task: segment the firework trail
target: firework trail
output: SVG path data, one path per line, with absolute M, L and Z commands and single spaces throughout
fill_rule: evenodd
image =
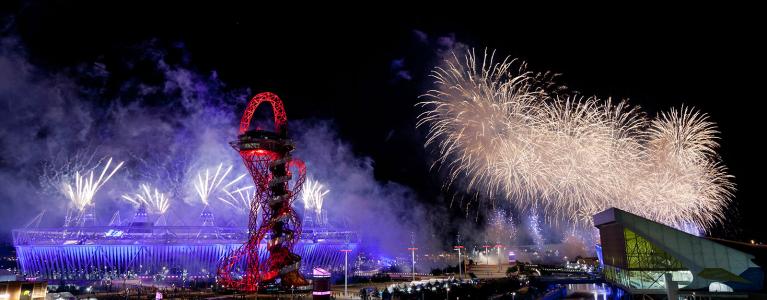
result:
M 62 182 L 62 188 L 63 192 L 77 210 L 81 212 L 88 206 L 93 204 L 93 198 L 98 190 L 120 169 L 124 162 L 119 163 L 110 170 L 110 166 L 112 165 L 112 158 L 110 157 L 97 178 L 95 178 L 95 174 L 92 169 L 87 176 L 81 175 L 79 171 L 75 173 L 74 182 Z
M 222 186 L 223 182 L 232 170 L 232 165 L 224 169 L 223 164 L 219 164 L 214 173 L 210 169 L 206 169 L 198 173 L 197 180 L 193 182 L 195 189 L 202 203 L 206 206 L 209 204 L 209 197 L 220 188 L 224 189 L 235 184 L 240 180 L 245 177 L 246 174 L 242 174 L 233 180 Z
M 322 218 L 321 214 L 324 201 L 326 196 L 330 191 L 322 184 L 318 181 L 311 178 L 308 178 L 305 183 L 303 190 L 303 196 L 304 206 L 305 212 L 313 211 L 316 215 L 317 221 L 321 223 Z
M 446 186 L 460 183 L 471 191 L 483 193 L 488 199 L 506 198 L 521 210 L 539 208 L 548 220 L 564 220 L 589 227 L 592 214 L 610 207 L 616 207 L 679 228 L 693 224 L 699 228 L 704 229 L 721 220 L 723 210 L 732 197 L 735 189 L 730 176 L 716 153 L 718 134 L 715 124 L 708 120 L 708 116 L 688 107 L 673 109 L 650 121 L 638 108 L 623 101 L 601 100 L 595 97 L 567 96 L 554 82 L 551 73 L 528 72 L 524 63 L 506 59 L 499 63 L 494 62 L 493 54 L 485 54 L 480 62 L 472 51 L 462 59 L 455 55 L 433 71 L 436 87 L 424 95 L 425 101 L 418 104 L 425 110 L 418 118 L 418 126 L 427 128 L 425 146 L 434 152 L 437 158 L 435 164 L 447 173 Z
M 509 213 L 502 209 L 494 209 L 489 217 L 490 232 L 490 240 L 497 244 L 512 244 L 515 242 L 518 232 L 517 226 L 514 219 L 513 214 Z
M 157 189 L 153 189 L 147 184 L 141 184 L 140 187 L 139 192 L 132 195 L 130 194 L 123 194 L 121 198 L 137 206 L 145 205 L 151 213 L 162 215 L 166 213 L 170 206 L 170 203 L 168 197 Z
M 251 206 L 253 205 L 254 193 L 255 191 L 254 186 L 246 186 L 237 189 L 231 192 L 225 189 L 222 191 L 225 193 L 226 197 L 218 197 L 219 200 L 234 208 L 237 212 L 245 214 L 249 214 L 251 210 Z M 254 204 L 258 206 L 258 202 Z M 256 209 L 258 212 L 258 207 Z
M 530 232 L 534 245 L 539 248 L 544 245 L 545 241 L 542 234 L 541 223 L 537 211 L 533 211 L 529 217 L 529 226 Z

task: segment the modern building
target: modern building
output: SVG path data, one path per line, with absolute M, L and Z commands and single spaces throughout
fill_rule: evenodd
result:
M 743 249 L 739 250 L 717 241 L 696 236 L 615 208 L 611 208 L 593 216 L 595 226 L 599 229 L 601 244 L 596 246 L 604 272 L 606 280 L 633 295 L 667 295 L 668 299 L 676 299 L 681 295 L 687 295 L 709 297 L 722 296 L 726 293 L 745 293 L 762 291 L 764 287 L 764 269 L 755 263 L 756 257 Z
M 312 299 L 316 300 L 320 300 L 331 299 L 331 288 L 330 279 L 331 275 L 328 271 L 321 268 L 314 268 L 312 273 L 313 277 L 313 284 Z
M 7 300 L 5 299 L 14 300 L 42 300 L 46 299 L 47 291 L 47 283 L 44 281 L 17 281 L 0 281 L 0 299 Z

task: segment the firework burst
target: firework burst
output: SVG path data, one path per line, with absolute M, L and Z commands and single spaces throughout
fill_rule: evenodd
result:
M 226 197 L 218 197 L 218 199 L 233 208 L 237 211 L 244 214 L 249 214 L 251 211 L 252 205 L 258 205 L 258 203 L 254 203 L 253 199 L 255 198 L 254 191 L 255 191 L 254 186 L 245 186 L 231 191 L 231 192 L 225 189 L 223 191 Z M 258 207 L 255 208 L 258 210 Z
M 531 236 L 534 245 L 539 248 L 545 244 L 545 240 L 543 236 L 540 219 L 537 212 L 533 211 L 529 218 L 529 232 Z
M 197 178 L 194 182 L 194 187 L 201 202 L 207 206 L 209 203 L 209 197 L 214 193 L 220 189 L 225 189 L 235 184 L 240 180 L 245 177 L 245 173 L 239 176 L 225 184 L 223 184 L 226 178 L 232 170 L 232 166 L 223 169 L 223 164 L 219 164 L 213 173 L 210 168 L 198 173 Z
M 446 187 L 458 183 L 471 191 L 483 194 L 489 199 L 506 198 L 521 210 L 540 209 L 548 220 L 568 220 L 580 225 L 589 226 L 593 214 L 610 207 L 617 207 L 678 228 L 693 225 L 705 229 L 721 219 L 724 207 L 729 203 L 734 191 L 732 179 L 716 154 L 718 130 L 706 115 L 688 107 L 673 109 L 650 120 L 637 108 L 624 101 L 601 100 L 595 97 L 568 96 L 555 84 L 551 74 L 528 72 L 524 63 L 507 59 L 496 64 L 492 54 L 485 53 L 480 62 L 472 51 L 462 59 L 455 55 L 433 71 L 436 87 L 424 95 L 424 101 L 418 104 L 425 110 L 418 118 L 418 126 L 427 128 L 425 145 L 436 154 L 436 163 L 446 174 Z
M 323 204 L 326 196 L 330 191 L 322 184 L 318 181 L 308 177 L 305 184 L 302 192 L 303 196 L 304 208 L 306 212 L 313 211 L 316 215 L 317 221 L 321 220 L 321 216 Z
M 168 197 L 157 189 L 153 189 L 147 184 L 141 184 L 140 187 L 139 192 L 134 194 L 123 194 L 121 198 L 137 206 L 145 205 L 152 213 L 164 215 L 170 207 L 170 203 Z
M 122 166 L 123 162 L 119 163 L 112 168 L 112 159 L 110 156 L 97 179 L 93 170 L 89 171 L 89 175 L 81 175 L 79 171 L 75 173 L 74 182 L 62 182 L 62 189 L 65 195 L 71 202 L 74 207 L 81 212 L 87 207 L 93 203 L 93 199 L 96 193 Z
M 518 228 L 514 217 L 512 213 L 507 213 L 507 211 L 503 209 L 499 209 L 495 208 L 489 216 L 489 230 L 487 235 L 487 239 L 497 244 L 505 244 L 507 245 L 512 244 L 517 240 L 518 234 Z

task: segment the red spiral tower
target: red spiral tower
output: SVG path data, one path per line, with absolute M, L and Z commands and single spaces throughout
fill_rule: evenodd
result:
M 251 99 L 242 117 L 239 129 L 238 140 L 230 143 L 240 154 L 253 179 L 256 192 L 252 200 L 249 221 L 249 240 L 221 261 L 218 271 L 219 282 L 228 288 L 246 291 L 257 291 L 260 283 L 275 282 L 279 279 L 283 287 L 308 285 L 308 282 L 298 273 L 301 258 L 291 251 L 301 235 L 301 223 L 291 204 L 299 193 L 305 178 L 305 167 L 302 161 L 291 158 L 291 153 L 295 147 L 293 142 L 287 136 L 287 119 L 283 104 L 278 96 L 269 92 L 258 93 Z M 274 117 L 274 131 L 269 131 L 257 129 L 249 130 L 251 120 L 255 111 L 263 103 L 270 103 Z M 265 239 L 268 256 L 264 262 L 259 261 L 259 246 Z M 262 213 L 258 215 L 258 206 L 262 207 Z

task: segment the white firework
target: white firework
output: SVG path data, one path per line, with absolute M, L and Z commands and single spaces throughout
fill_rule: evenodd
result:
M 668 113 L 664 113 L 652 122 L 648 130 L 647 145 L 644 160 L 646 164 L 637 188 L 639 196 L 633 208 L 637 211 L 645 211 L 645 215 L 655 216 L 658 221 L 669 224 L 681 229 L 688 228 L 694 225 L 701 229 L 709 227 L 722 219 L 722 210 L 734 195 L 735 186 L 726 168 L 720 161 L 716 151 L 718 147 L 716 125 L 708 120 L 708 116 L 683 106 L 680 110 L 673 109 Z
M 243 174 L 225 184 L 223 184 L 226 178 L 232 170 L 232 165 L 224 169 L 223 164 L 219 164 L 213 173 L 210 168 L 198 173 L 197 178 L 194 182 L 194 186 L 200 200 L 206 207 L 209 203 L 209 197 L 220 189 L 224 189 L 235 184 L 247 174 Z
M 152 189 L 148 184 L 140 184 L 139 192 L 132 194 L 123 194 L 121 198 L 137 206 L 145 205 L 151 213 L 162 215 L 166 213 L 170 206 L 170 202 L 168 197 L 157 189 L 156 188 Z
M 318 181 L 311 178 L 307 178 L 302 191 L 303 195 L 304 208 L 306 212 L 313 211 L 316 215 L 317 220 L 321 220 L 322 209 L 326 195 L 330 192 L 323 184 Z
M 529 219 L 529 226 L 531 237 L 535 246 L 539 248 L 545 244 L 545 240 L 542 233 L 541 224 L 539 216 L 537 210 L 532 210 Z
M 513 214 L 509 213 L 502 209 L 494 209 L 489 216 L 489 232 L 488 240 L 491 240 L 497 244 L 513 244 L 516 240 L 518 233 L 517 225 L 514 219 Z
M 96 193 L 122 166 L 123 162 L 119 163 L 110 170 L 112 163 L 112 158 L 110 157 L 102 169 L 97 179 L 93 170 L 89 171 L 87 175 L 81 175 L 79 171 L 75 173 L 74 182 L 62 182 L 62 188 L 63 192 L 75 208 L 81 212 L 87 207 L 93 203 L 93 199 Z
M 256 204 L 256 213 L 259 208 L 257 202 L 254 202 L 255 192 L 255 186 L 246 186 L 244 187 L 238 188 L 232 191 L 229 191 L 225 189 L 223 191 L 225 195 L 224 197 L 218 197 L 219 200 L 225 203 L 239 212 L 245 214 L 249 214 L 251 211 L 252 205 Z
M 527 72 L 525 64 L 507 59 L 499 63 L 493 62 L 493 55 L 485 54 L 481 62 L 470 52 L 463 61 L 455 55 L 433 71 L 436 87 L 424 95 L 425 100 L 418 104 L 426 110 L 418 118 L 418 126 L 428 128 L 425 145 L 437 155 L 436 164 L 447 172 L 446 185 L 461 184 L 471 191 L 485 194 L 488 199 L 507 198 L 520 210 L 539 208 L 548 220 L 568 220 L 588 227 L 593 214 L 610 207 L 616 207 L 679 228 L 692 224 L 705 229 L 722 219 L 722 212 L 733 196 L 734 186 L 732 179 L 716 153 L 718 131 L 707 115 L 686 107 L 661 114 L 651 121 L 637 108 L 624 101 L 601 100 L 595 97 L 567 96 L 553 84 L 549 74 Z

